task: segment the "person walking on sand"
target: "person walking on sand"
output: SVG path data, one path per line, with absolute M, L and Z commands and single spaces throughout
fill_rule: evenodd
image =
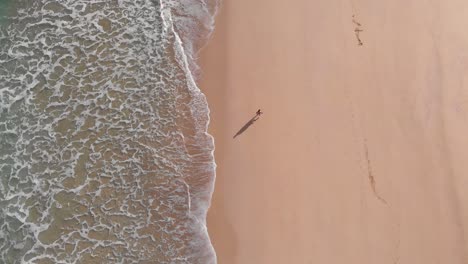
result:
M 256 121 L 258 120 L 261 114 L 263 114 L 264 113 L 260 110 L 262 109 L 258 109 L 255 116 L 248 121 L 233 137 L 234 138 L 241 134 Z
M 261 114 L 262 114 L 264 113 L 260 110 L 262 109 L 258 109 L 256 113 L 256 116 L 252 118 L 252 123 L 258 120 Z

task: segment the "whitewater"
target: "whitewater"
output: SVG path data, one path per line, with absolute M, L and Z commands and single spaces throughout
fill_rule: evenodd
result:
M 200 71 L 196 64 L 197 52 L 209 37 L 214 27 L 214 19 L 219 3 L 213 0 L 21 0 L 10 2 L 7 12 L 2 12 L 0 27 L 0 261 L 6 263 L 216 263 L 216 256 L 207 234 L 206 217 L 215 181 L 214 142 L 208 132 L 209 110 L 206 99 L 195 83 Z

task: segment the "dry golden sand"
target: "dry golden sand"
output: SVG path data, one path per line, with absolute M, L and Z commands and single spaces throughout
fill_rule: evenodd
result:
M 207 226 L 221 264 L 346 263 L 452 263 L 468 263 L 467 245 L 468 193 L 468 2 L 460 0 L 438 1 L 398 1 L 224 0 L 214 36 L 202 53 L 203 80 L 199 84 L 208 97 L 212 117 L 210 131 L 215 136 L 217 168 L 217 182 Z M 233 140 L 232 136 L 255 112 L 260 107 L 266 113 L 242 135 Z

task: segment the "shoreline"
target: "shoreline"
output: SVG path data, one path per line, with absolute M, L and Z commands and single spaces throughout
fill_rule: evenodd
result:
M 222 201 L 222 184 L 223 179 L 218 176 L 220 168 L 218 164 L 223 163 L 222 154 L 224 150 L 222 144 L 217 144 L 216 139 L 219 139 L 221 135 L 226 133 L 226 129 L 221 125 L 218 124 L 219 120 L 224 114 L 224 108 L 220 105 L 221 101 L 212 99 L 217 98 L 223 98 L 224 91 L 223 87 L 225 82 L 225 63 L 218 63 L 224 60 L 226 55 L 223 43 L 218 40 L 226 35 L 223 29 L 225 25 L 225 9 L 226 2 L 224 1 L 221 5 L 215 18 L 215 28 L 211 36 L 200 52 L 200 57 L 197 63 L 201 70 L 201 76 L 197 83 L 198 86 L 205 96 L 207 100 L 210 113 L 210 118 L 207 131 L 208 134 L 213 137 L 214 146 L 215 168 L 214 192 L 212 194 L 210 206 L 207 213 L 207 229 L 211 243 L 217 257 L 217 263 L 222 263 L 219 259 L 218 255 L 228 255 L 234 258 L 233 254 L 228 254 L 223 248 L 222 244 L 226 244 L 226 242 L 220 243 L 223 238 L 218 235 L 223 233 L 222 230 L 227 230 L 223 223 L 227 222 L 227 218 L 223 215 L 220 201 Z M 221 78 L 209 78 L 208 73 L 208 72 Z M 213 223 L 210 219 L 214 217 L 220 220 Z
M 468 42 L 468 37 L 460 25 L 468 21 L 458 9 L 445 4 L 439 6 L 426 4 L 382 3 L 319 2 L 302 0 L 293 5 L 279 1 L 224 1 L 217 17 L 213 36 L 201 53 L 200 65 L 203 73 L 198 85 L 207 98 L 210 110 L 209 132 L 215 139 L 216 182 L 208 215 L 208 232 L 220 264 L 341 263 L 433 263 L 437 260 L 457 264 L 465 263 L 467 252 L 465 225 L 468 216 L 465 207 L 468 197 L 462 190 L 466 184 L 468 167 L 463 161 L 468 154 L 466 138 L 468 109 L 458 98 L 464 93 L 465 58 L 458 53 Z M 260 107 L 265 114 L 243 134 L 233 141 L 232 136 Z

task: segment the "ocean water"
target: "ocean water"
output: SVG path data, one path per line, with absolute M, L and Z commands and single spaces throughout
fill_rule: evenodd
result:
M 8 12 L 11 5 L 12 7 L 11 2 L 13 0 L 0 0 L 0 19 L 2 19 Z M 0 20 L 0 24 L 2 21 L 3 20 Z
M 199 71 L 195 63 L 196 51 L 203 45 L 213 28 L 217 2 L 205 0 L 27 0 L 3 1 L 0 7 L 0 263 L 216 263 L 215 254 L 206 231 L 206 212 L 210 202 L 214 179 L 213 139 L 206 133 L 209 120 L 209 111 L 205 97 L 196 85 L 195 78 Z

